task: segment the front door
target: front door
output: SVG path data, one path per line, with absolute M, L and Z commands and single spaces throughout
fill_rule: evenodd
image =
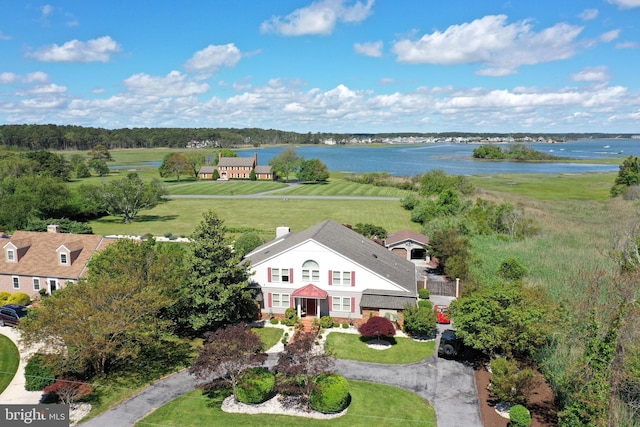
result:
M 317 314 L 317 301 L 314 299 L 306 299 L 305 304 L 306 302 L 306 315 L 309 316 L 316 316 Z

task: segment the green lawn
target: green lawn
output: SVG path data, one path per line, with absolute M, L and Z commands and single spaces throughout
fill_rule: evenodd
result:
M 17 347 L 9 338 L 3 335 L 0 335 L 0 394 L 4 391 L 11 382 L 14 377 L 19 365 L 20 355 Z
M 266 240 L 275 239 L 275 228 L 283 224 L 289 226 L 294 231 L 301 231 L 327 219 L 346 224 L 370 223 L 385 228 L 389 233 L 408 228 L 420 231 L 420 225 L 410 222 L 410 212 L 403 209 L 398 201 L 358 200 L 269 199 L 173 199 L 150 210 L 142 211 L 133 223 L 123 224 L 121 218 L 108 216 L 91 221 L 89 224 L 97 235 L 124 234 L 143 235 L 149 233 L 156 236 L 162 236 L 169 232 L 177 236 L 189 236 L 202 219 L 202 213 L 210 209 L 214 211 L 224 220 L 226 228 L 242 230 L 249 229 L 256 231 Z
M 363 184 L 333 178 L 325 183 L 303 184 L 284 190 L 278 191 L 278 195 L 324 196 L 357 196 L 380 197 L 395 197 L 402 198 L 414 193 L 407 190 L 403 190 L 392 187 L 386 187 Z
M 336 358 L 386 364 L 405 364 L 417 362 L 434 354 L 435 350 L 435 341 L 418 342 L 410 338 L 398 337 L 394 338 L 395 342 L 389 349 L 383 350 L 376 350 L 368 347 L 359 334 L 332 332 L 326 337 L 325 349 L 333 354 Z
M 267 350 L 275 345 L 283 337 L 284 330 L 280 328 L 268 327 L 263 327 L 259 328 L 252 328 L 253 331 L 259 336 L 263 343 L 264 350 Z
M 167 189 L 170 195 L 244 195 L 253 194 L 286 188 L 288 184 L 269 181 L 262 182 L 256 181 L 233 181 L 225 182 L 206 180 L 201 180 L 196 182 L 192 181 L 182 182 L 173 182 L 167 185 Z
M 253 415 L 224 413 L 220 408 L 222 401 L 226 395 L 219 395 L 211 399 L 200 390 L 193 391 L 163 406 L 136 424 L 137 427 L 155 426 L 176 427 L 222 426 L 301 427 L 329 426 L 336 427 L 363 427 L 380 426 L 391 427 L 424 426 L 432 427 L 436 425 L 435 411 L 431 405 L 417 394 L 391 386 L 351 380 L 349 384 L 352 400 L 346 415 L 330 420 L 320 420 L 292 416 L 259 414 Z

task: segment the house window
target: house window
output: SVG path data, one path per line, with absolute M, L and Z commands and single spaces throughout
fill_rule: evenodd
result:
M 33 278 L 33 288 L 35 291 L 39 291 L 40 289 L 40 279 L 38 278 Z
M 67 254 L 65 253 L 60 253 L 60 264 L 65 265 L 67 265 L 68 261 Z
M 351 311 L 351 297 L 341 297 L 336 296 L 332 297 L 332 311 L 352 312 Z
M 280 269 L 278 268 L 273 268 L 271 271 L 271 282 L 282 282 L 286 283 L 290 282 L 290 270 L 285 268 Z
M 284 308 L 288 308 L 290 305 L 290 295 L 288 294 L 281 294 L 275 293 L 273 294 L 272 295 L 272 307 Z
M 8 250 L 7 251 L 7 261 L 10 262 L 14 262 L 15 260 L 15 254 L 14 250 L 10 249 Z
M 15 289 L 20 289 L 20 284 L 19 277 L 15 276 L 12 277 L 13 287 Z
M 351 272 L 349 271 L 333 271 L 332 274 L 332 285 L 337 286 L 351 286 Z
M 318 263 L 312 260 L 308 260 L 303 263 L 302 270 L 302 280 L 304 281 L 319 282 L 320 280 L 319 266 Z

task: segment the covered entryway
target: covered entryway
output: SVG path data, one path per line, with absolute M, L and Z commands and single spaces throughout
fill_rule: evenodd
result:
M 309 284 L 294 291 L 290 296 L 294 299 L 294 303 L 299 317 L 321 317 L 321 308 L 320 306 L 322 301 L 327 299 L 327 292 L 312 284 Z

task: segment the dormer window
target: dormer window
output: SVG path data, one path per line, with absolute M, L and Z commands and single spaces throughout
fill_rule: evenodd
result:
M 7 261 L 10 262 L 15 262 L 15 251 L 12 249 L 8 249 L 7 252 Z
M 60 253 L 60 264 L 65 265 L 69 264 L 68 263 L 68 258 L 66 253 Z

